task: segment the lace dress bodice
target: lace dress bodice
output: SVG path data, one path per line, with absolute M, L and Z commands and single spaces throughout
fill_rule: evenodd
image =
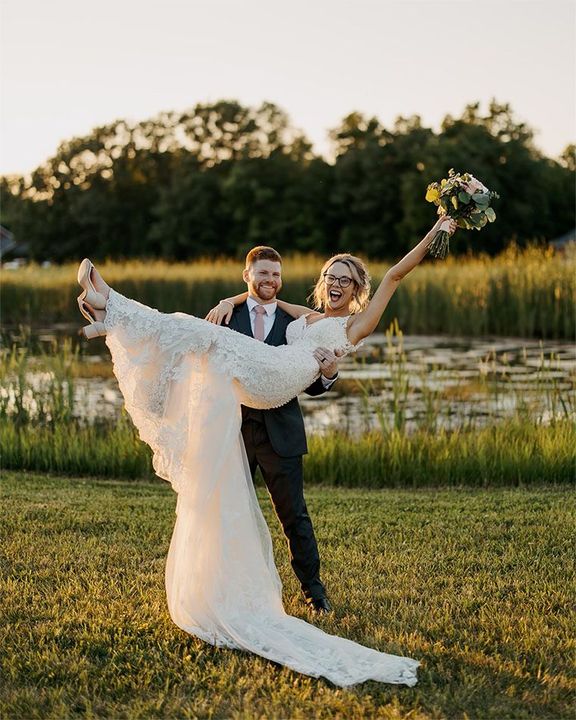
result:
M 340 317 L 326 317 L 308 324 L 307 316 L 303 315 L 288 325 L 286 332 L 286 339 L 288 344 L 309 343 L 317 347 L 321 345 L 334 349 L 342 349 L 347 353 L 354 351 L 360 345 L 352 345 L 348 339 L 346 329 L 350 316 Z

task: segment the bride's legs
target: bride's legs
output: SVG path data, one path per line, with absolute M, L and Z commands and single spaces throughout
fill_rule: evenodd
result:
M 100 322 L 104 322 L 107 313 L 105 309 L 99 309 L 93 307 L 87 303 L 85 303 L 91 315 L 94 317 L 96 321 Z
M 77 278 L 79 283 L 83 289 L 77 300 L 81 314 L 91 323 L 82 329 L 81 333 L 88 339 L 107 334 L 103 322 L 106 316 L 106 308 L 110 292 L 110 288 L 88 258 L 84 258 L 79 267 Z
M 105 297 L 106 301 L 108 299 L 110 290 L 110 286 L 106 283 L 97 269 L 93 265 L 90 278 L 92 282 L 94 289 Z
M 85 259 L 81 264 L 78 273 L 79 281 L 84 290 L 78 299 L 81 313 L 91 323 L 82 331 L 87 338 L 103 335 L 113 336 L 120 345 L 149 343 L 148 350 L 156 348 L 160 352 L 181 352 L 205 352 L 212 343 L 219 328 L 204 320 L 181 312 L 165 313 L 123 295 L 108 285 L 89 260 Z
M 84 292 L 78 297 L 79 302 L 83 301 L 95 308 L 103 309 L 106 305 L 110 292 L 110 288 L 88 258 L 82 260 L 78 269 L 77 279 Z

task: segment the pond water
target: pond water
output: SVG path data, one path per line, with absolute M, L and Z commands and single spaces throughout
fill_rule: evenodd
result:
M 479 339 L 427 336 L 406 336 L 399 340 L 375 334 L 354 358 L 341 362 L 340 379 L 333 391 L 317 398 L 302 396 L 301 402 L 310 432 L 321 432 L 336 426 L 352 433 L 374 428 L 385 429 L 404 426 L 407 430 L 453 428 L 469 425 L 482 427 L 498 419 L 524 413 L 545 421 L 550 420 L 552 416 L 575 415 L 576 347 L 570 342 L 542 342 L 513 338 Z M 355 389 L 347 392 L 350 385 Z

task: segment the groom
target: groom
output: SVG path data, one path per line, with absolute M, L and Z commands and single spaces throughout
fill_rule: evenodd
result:
M 300 582 L 307 604 L 312 611 L 328 614 L 332 609 L 320 576 L 320 561 L 316 539 L 303 494 L 302 455 L 308 452 L 303 419 L 298 400 L 295 398 L 281 407 L 267 410 L 257 410 L 242 406 L 242 432 L 252 476 L 259 466 L 288 542 L 290 550 L 292 567 Z M 282 262 L 280 255 L 272 247 L 258 246 L 248 252 L 243 276 L 249 294 L 246 302 L 235 307 L 228 326 L 237 331 L 275 346 L 286 344 L 286 327 L 294 319 L 276 305 L 276 296 L 282 286 L 281 274 Z M 327 392 L 337 378 L 338 368 L 335 355 L 327 350 L 322 350 L 322 356 L 317 358 L 323 374 L 305 392 L 313 397 Z

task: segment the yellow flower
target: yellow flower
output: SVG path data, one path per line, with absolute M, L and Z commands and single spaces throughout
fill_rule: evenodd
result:
M 432 186 L 429 186 L 427 190 L 425 199 L 429 202 L 435 202 L 439 199 L 440 195 L 438 189 Z

